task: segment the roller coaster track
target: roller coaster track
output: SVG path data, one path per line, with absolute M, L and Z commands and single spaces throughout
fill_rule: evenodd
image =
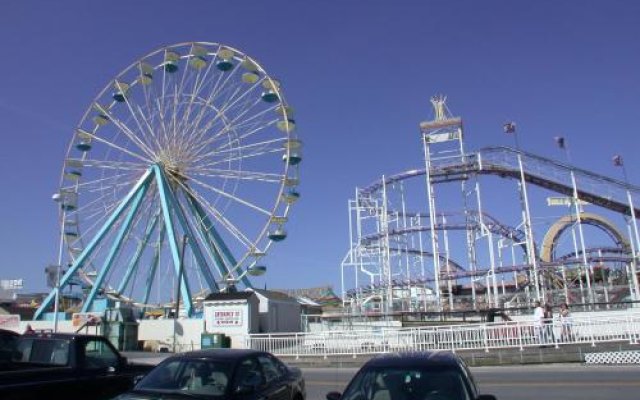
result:
M 456 213 L 452 212 L 440 214 L 446 216 L 447 223 L 438 223 L 434 224 L 435 230 L 460 230 L 481 229 L 480 221 L 482 220 L 485 227 L 492 233 L 508 239 L 521 245 L 526 254 L 525 235 L 523 231 L 503 224 L 489 214 L 483 212 L 481 216 L 476 210 L 469 210 L 469 222 L 463 212 Z M 431 229 L 430 225 L 415 225 L 408 227 L 391 228 L 387 233 L 381 232 L 363 236 L 360 241 L 364 245 L 368 245 L 379 240 L 388 233 L 390 236 L 394 236 L 427 231 Z M 429 218 L 425 214 L 424 218 Z
M 571 171 L 574 175 L 579 198 L 582 200 L 622 214 L 631 215 L 627 192 L 633 200 L 636 217 L 640 217 L 640 187 L 526 152 L 516 150 L 506 147 L 489 147 L 461 156 L 433 159 L 430 174 L 433 183 L 449 182 L 468 179 L 470 175 L 476 174 L 495 175 L 506 178 L 520 179 L 518 154 L 521 158 L 525 181 L 535 185 L 568 196 L 573 196 L 573 186 L 571 180 Z M 388 185 L 413 177 L 425 175 L 425 169 L 417 169 L 387 177 L 359 190 L 360 198 L 366 198 L 381 189 L 384 183 Z

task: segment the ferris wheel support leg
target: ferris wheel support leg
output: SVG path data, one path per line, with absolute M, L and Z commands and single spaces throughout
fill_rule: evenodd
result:
M 218 247 L 213 241 L 210 232 L 213 227 L 209 219 L 197 202 L 192 196 L 188 195 L 188 202 L 191 210 L 198 218 L 200 222 L 198 225 L 198 229 L 205 242 L 207 245 L 207 249 L 213 260 L 221 276 L 224 277 L 230 275 L 230 271 L 225 262 Z
M 188 244 L 192 251 L 202 274 L 209 287 L 212 291 L 218 291 L 219 288 L 205 258 L 195 237 L 193 231 L 188 223 L 183 209 L 179 203 L 178 203 L 174 193 L 166 182 L 166 178 L 161 168 L 157 167 L 158 172 L 157 177 L 158 180 L 163 180 L 163 192 L 160 196 L 165 198 L 174 210 L 178 220 L 183 230 L 183 233 L 189 237 Z
M 220 249 L 230 265 L 235 266 L 237 265 L 237 261 L 229 249 L 224 242 L 207 215 L 202 209 L 198 202 L 190 196 L 189 201 L 199 218 L 203 221 L 204 225 L 203 226 L 208 234 L 207 236 L 210 240 L 214 250 Z M 244 275 L 241 279 L 242 283 L 248 288 L 252 287 L 250 280 Z M 229 269 L 223 261 L 221 268 L 219 265 L 220 273 L 230 273 Z
M 117 289 L 117 294 L 122 295 L 132 276 L 134 271 L 136 270 L 139 264 L 140 258 L 156 226 L 160 216 L 159 212 L 153 218 L 150 222 L 144 235 L 143 240 L 139 244 L 134 255 L 131 260 L 128 266 L 124 277 Z
M 172 219 L 171 210 L 171 205 L 170 201 L 167 197 L 168 191 L 166 187 L 167 184 L 162 173 L 161 168 L 157 165 L 153 165 L 153 169 L 158 187 L 160 201 L 169 242 L 169 246 L 171 251 L 176 276 L 180 275 L 180 251 L 175 232 L 174 224 Z M 183 303 L 185 307 L 187 316 L 191 316 L 193 306 L 189 287 L 184 275 L 184 273 L 180 278 L 180 289 L 183 299 Z
M 115 221 L 120 217 L 123 212 L 130 204 L 140 189 L 147 184 L 152 174 L 152 170 L 150 168 L 140 179 L 136 185 L 127 195 L 95 236 L 84 250 L 79 256 L 61 279 L 59 285 L 59 290 L 63 289 L 71 278 L 83 265 L 86 260 L 93 252 L 109 230 Z M 43 313 L 51 304 L 55 296 L 55 289 L 48 294 L 34 315 L 33 319 L 37 320 L 41 318 Z
M 161 249 L 163 244 L 166 232 L 166 226 L 163 224 L 160 231 L 158 241 L 158 245 L 155 250 L 150 269 L 147 276 L 146 283 L 145 291 L 143 299 L 143 303 L 147 305 L 151 292 L 152 288 L 159 262 L 160 258 Z M 147 308 L 143 309 L 143 314 L 146 309 Z
M 82 308 L 82 312 L 90 312 L 92 304 L 98 292 L 102 287 L 103 282 L 112 266 L 113 261 L 116 255 L 119 251 L 122 245 L 123 240 L 129 231 L 132 223 L 141 203 L 147 193 L 148 183 L 140 187 L 128 213 L 119 230 L 112 246 L 110 250 L 87 298 L 84 301 Z

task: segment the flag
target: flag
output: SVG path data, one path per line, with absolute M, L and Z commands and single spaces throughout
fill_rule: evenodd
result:
M 614 166 L 623 166 L 623 160 L 622 156 L 619 155 L 615 155 L 612 160 Z
M 504 124 L 503 129 L 504 127 L 504 132 L 508 134 L 515 133 L 516 129 L 516 124 L 513 122 L 508 122 Z
M 557 144 L 560 149 L 565 149 L 565 138 L 563 137 L 558 136 L 553 139 L 555 140 Z

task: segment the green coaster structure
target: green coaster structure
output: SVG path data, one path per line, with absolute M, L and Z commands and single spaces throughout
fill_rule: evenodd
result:
M 123 70 L 99 93 L 83 116 L 69 145 L 56 198 L 60 206 L 61 243 L 59 265 L 69 265 L 35 314 L 34 319 L 41 319 L 46 311 L 56 310 L 60 293 L 78 293 L 78 281 L 83 289 L 81 312 L 93 311 L 97 298 L 109 298 L 144 308 L 172 304 L 179 278 L 180 295 L 187 314 L 192 316 L 194 300 L 212 292 L 243 286 L 252 287 L 249 276 L 261 275 L 267 270 L 262 261 L 272 243 L 284 240 L 288 236 L 285 227 L 291 206 L 301 197 L 298 188 L 302 145 L 295 133 L 296 124 L 291 107 L 286 103 L 280 82 L 269 75 L 254 59 L 234 48 L 216 43 L 194 42 L 169 46 L 150 53 Z

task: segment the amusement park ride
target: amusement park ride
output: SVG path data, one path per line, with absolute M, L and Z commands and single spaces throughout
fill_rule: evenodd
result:
M 59 294 L 76 294 L 81 300 L 81 312 L 93 311 L 97 298 L 108 298 L 143 309 L 170 303 L 177 285 L 187 314 L 192 316 L 194 300 L 210 293 L 233 288 L 237 285 L 251 287 L 249 276 L 263 274 L 267 268 L 260 261 L 272 243 L 284 240 L 287 234 L 284 228 L 291 206 L 300 197 L 298 167 L 302 160 L 301 145 L 294 132 L 296 125 L 291 107 L 286 103 L 280 83 L 269 75 L 254 59 L 238 50 L 221 44 L 200 42 L 173 45 L 155 51 L 134 62 L 115 77 L 95 98 L 80 121 L 69 146 L 55 200 L 59 202 L 61 234 L 58 265 L 69 265 L 36 313 L 34 319 L 42 318 L 45 311 L 57 310 Z
M 629 184 L 625 175 L 624 182 L 600 175 L 563 163 L 519 150 L 515 123 L 504 124 L 505 133 L 516 136 L 516 148 L 492 147 L 473 152 L 465 151 L 462 119 L 451 115 L 446 105 L 446 97 L 431 98 L 435 118 L 420 124 L 425 167 L 387 176 L 356 190 L 354 199 L 349 200 L 350 247 L 341 265 L 343 304 L 351 313 L 360 314 L 370 312 L 474 310 L 531 304 L 535 300 L 591 306 L 595 304 L 640 300 L 638 282 L 638 253 L 640 242 L 636 217 L 640 210 L 633 204 L 640 204 L 640 188 Z M 552 206 L 563 206 L 569 210 L 567 215 L 548 215 Z M 511 225 L 493 216 L 495 211 L 505 219 L 510 213 L 517 216 Z M 625 229 L 621 230 L 612 222 L 615 217 L 624 221 Z M 566 149 L 564 138 L 556 138 L 559 148 Z M 598 208 L 598 213 L 583 211 L 586 206 Z M 624 168 L 621 158 L 616 156 L 613 163 Z M 513 187 L 504 180 L 516 182 Z

